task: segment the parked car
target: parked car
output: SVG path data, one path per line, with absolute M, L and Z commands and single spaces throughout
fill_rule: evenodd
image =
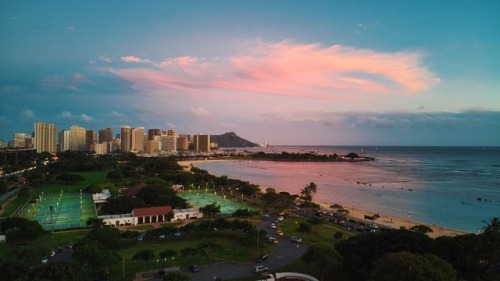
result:
M 268 255 L 264 254 L 265 255 L 261 255 L 257 257 L 256 262 L 259 263 L 264 262 L 266 259 L 267 261 Z
M 302 238 L 296 236 L 292 236 L 291 239 L 292 242 L 301 243 L 303 242 Z
M 254 273 L 258 273 L 267 272 L 268 270 L 268 268 L 262 265 L 255 265 L 253 269 Z
M 271 226 L 269 226 L 273 229 L 276 229 L 276 224 L 275 223 L 271 223 Z
M 196 264 L 193 264 L 189 266 L 189 270 L 194 273 L 199 272 L 201 268 L 200 267 L 200 266 Z
M 281 230 L 277 229 L 279 230 L 276 230 L 276 234 L 280 236 L 283 236 L 284 234 Z

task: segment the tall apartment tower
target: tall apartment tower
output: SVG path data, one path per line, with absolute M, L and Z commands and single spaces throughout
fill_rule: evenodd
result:
M 97 143 L 97 135 L 95 131 L 93 130 L 86 130 L 86 151 L 91 151 L 94 144 Z
M 56 153 L 56 147 L 57 149 L 56 140 L 56 127 L 54 124 L 50 124 L 42 122 L 38 122 L 34 124 L 35 149 L 36 149 L 37 153 L 47 152 L 52 153 Z
M 177 139 L 177 150 L 183 151 L 187 151 L 189 148 L 189 135 L 185 134 L 180 134 Z
M 61 130 L 58 134 L 58 152 L 63 152 L 69 150 L 70 150 L 70 137 L 71 131 L 69 130 Z
M 113 141 L 113 132 L 112 128 L 104 128 L 100 130 L 99 131 L 99 143 L 103 143 L 105 142 L 109 143 Z
M 197 152 L 210 152 L 210 135 L 204 135 L 198 134 L 193 136 L 193 149 Z
M 120 140 L 121 138 L 121 151 L 124 152 L 130 152 L 132 147 L 132 130 L 130 126 L 122 126 L 121 129 Z
M 148 140 L 154 140 L 155 135 L 156 136 L 160 136 L 161 134 L 161 129 L 149 129 L 148 132 Z
M 86 129 L 77 125 L 74 125 L 70 127 L 71 134 L 70 132 L 70 150 L 73 151 L 85 151 L 86 149 Z
M 135 152 L 140 152 L 144 150 L 144 127 L 140 127 L 136 128 L 133 128 L 131 132 L 132 137 L 131 142 L 131 150 Z

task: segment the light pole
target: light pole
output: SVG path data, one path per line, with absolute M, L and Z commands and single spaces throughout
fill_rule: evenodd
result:
M 408 216 L 408 229 L 412 228 L 411 227 L 411 213 L 409 213 Z

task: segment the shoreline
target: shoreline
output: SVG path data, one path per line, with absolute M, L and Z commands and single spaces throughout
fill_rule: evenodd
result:
M 379 218 L 373 221 L 366 220 L 364 215 L 372 216 L 376 214 L 374 212 L 366 210 L 362 210 L 350 207 L 344 207 L 344 209 L 349 211 L 348 217 L 358 220 L 385 226 L 386 227 L 394 229 L 399 229 L 402 227 L 407 228 L 417 225 L 426 225 L 434 231 L 426 234 L 430 237 L 433 238 L 444 236 L 452 236 L 470 234 L 470 232 L 440 226 L 421 222 L 396 216 L 380 214 Z M 185 171 L 189 171 L 191 166 L 196 166 L 197 163 L 201 163 L 221 161 L 228 161 L 225 159 L 207 159 L 203 160 L 192 160 L 178 161 L 178 164 L 182 166 Z M 329 207 L 337 202 L 329 202 L 318 200 L 314 200 L 314 203 L 320 205 L 320 210 L 328 212 L 333 212 L 333 210 Z M 260 186 L 261 191 L 265 190 L 266 187 Z M 284 190 L 280 190 L 279 187 L 275 190 L 279 192 Z

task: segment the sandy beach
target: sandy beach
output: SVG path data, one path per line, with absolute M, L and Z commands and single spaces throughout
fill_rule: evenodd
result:
M 402 227 L 408 228 L 417 225 L 425 225 L 431 228 L 434 231 L 426 234 L 430 237 L 434 238 L 442 236 L 453 236 L 467 234 L 468 232 L 447 228 L 436 225 L 432 225 L 412 220 L 409 218 L 405 218 L 393 216 L 389 216 L 382 214 L 378 214 L 379 216 L 373 223 L 395 229 L 399 229 Z M 349 216 L 355 219 L 370 222 L 364 219 L 365 215 L 372 216 L 376 214 L 366 210 L 361 210 L 344 206 L 344 209 L 349 211 Z M 197 163 L 213 162 L 218 161 L 227 161 L 220 159 L 208 159 L 206 160 L 178 161 L 178 163 L 183 167 L 185 171 L 189 171 L 192 166 L 196 166 Z M 330 212 L 334 211 L 329 207 L 337 202 L 327 202 L 319 200 L 315 200 L 315 203 L 319 205 L 323 211 Z M 279 190 L 279 187 L 275 189 L 279 192 L 284 190 Z M 261 187 L 262 191 L 267 187 Z

